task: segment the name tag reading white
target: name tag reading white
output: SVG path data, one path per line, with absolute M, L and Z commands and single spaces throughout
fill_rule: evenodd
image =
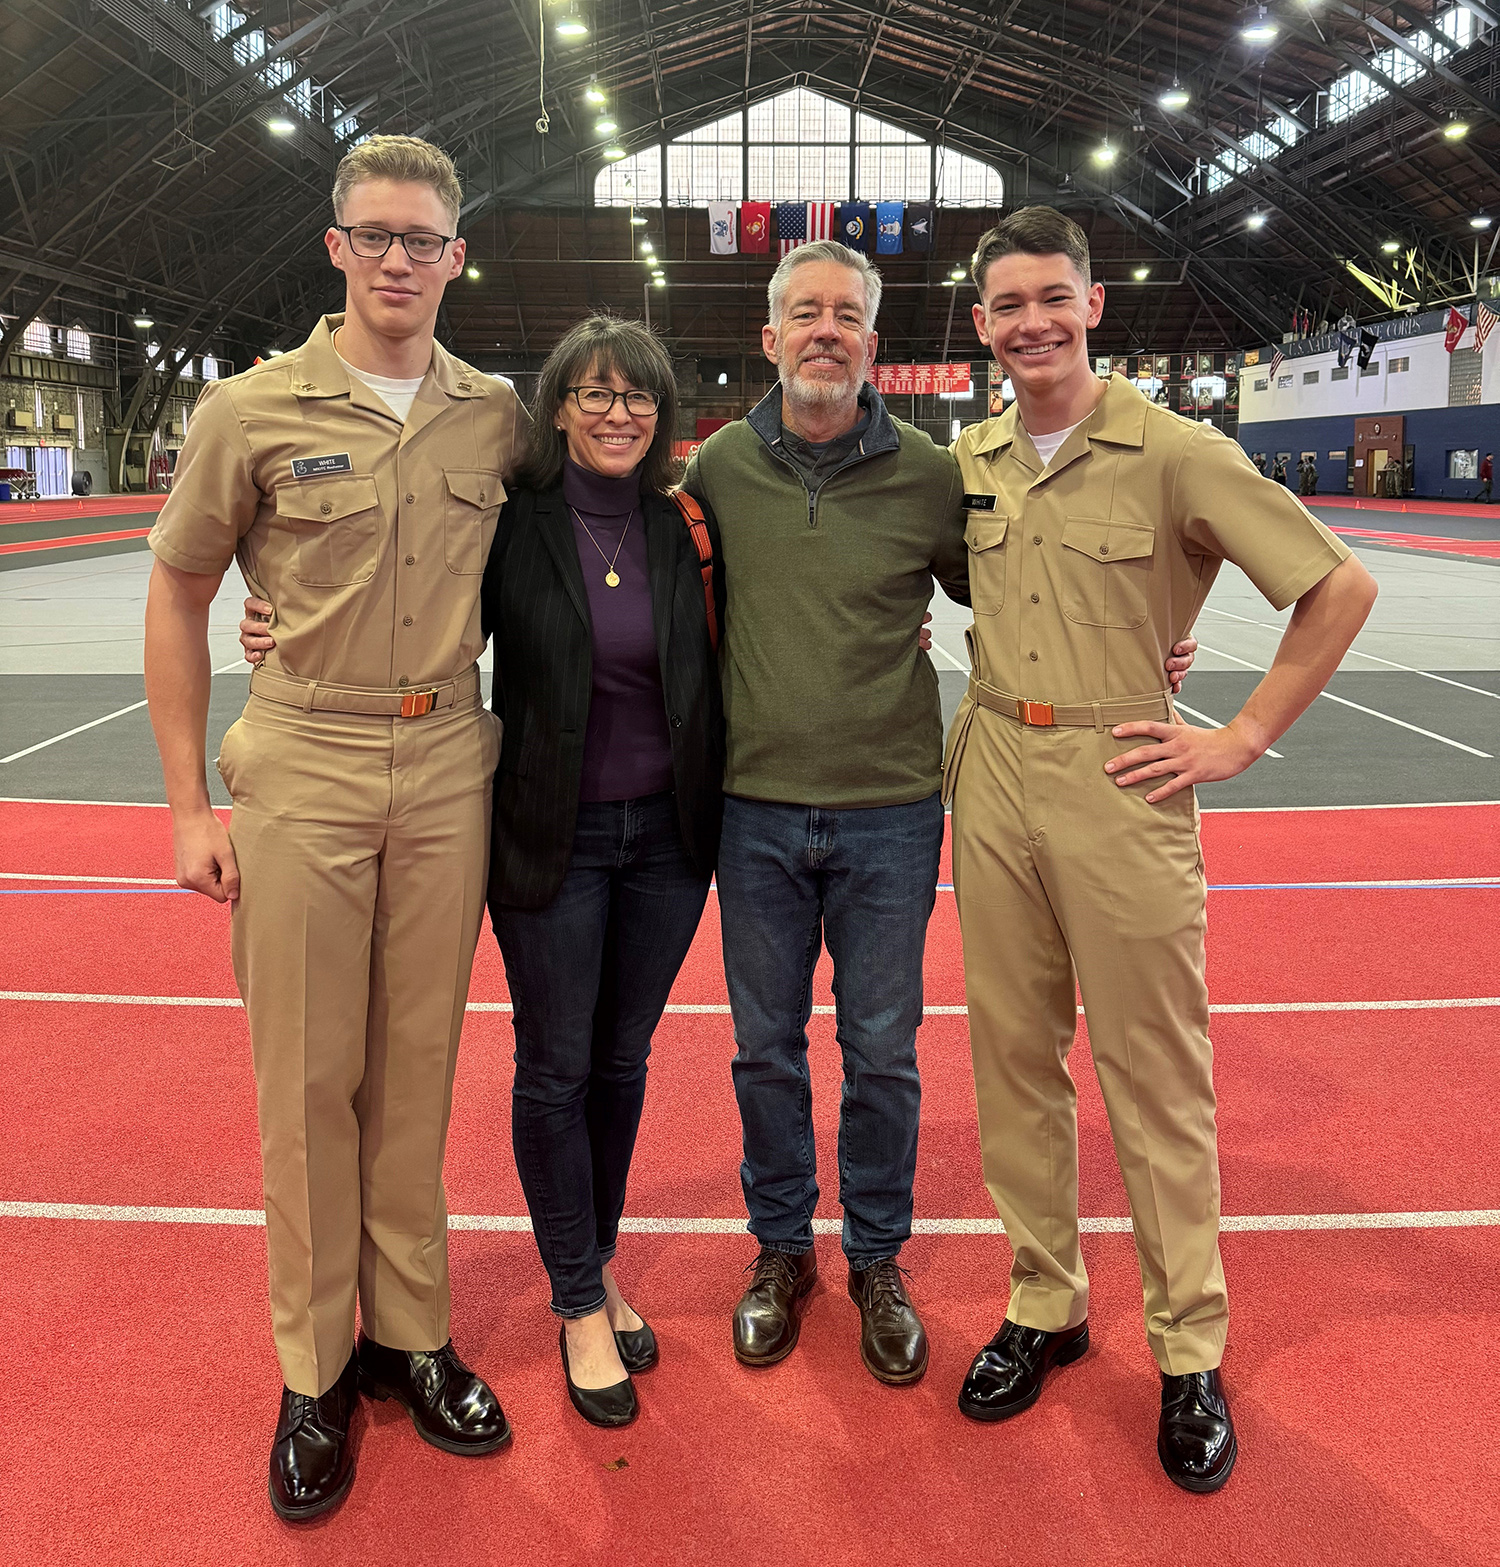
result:
M 352 473 L 352 466 L 349 454 L 345 453 L 306 458 L 292 459 L 293 476 L 300 479 L 310 477 L 342 473 Z

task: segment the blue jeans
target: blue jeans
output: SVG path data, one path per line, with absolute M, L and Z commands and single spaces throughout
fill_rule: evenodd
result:
M 731 1068 L 743 1130 L 742 1182 L 751 1231 L 763 1247 L 801 1253 L 813 1245 L 812 1217 L 818 1198 L 806 1026 L 811 1013 L 813 972 L 824 940 L 833 959 L 837 1030 L 844 1070 L 838 1150 L 844 1252 L 856 1269 L 894 1257 L 910 1234 L 920 1099 L 914 1037 L 923 1015 L 922 965 L 927 923 L 934 906 L 945 817 L 938 794 L 909 805 L 837 810 L 727 798 L 718 870 L 725 966 L 737 1048 Z
M 559 893 L 539 910 L 492 906 L 491 915 L 511 991 L 516 1042 L 512 1113 L 514 1155 L 540 1253 L 551 1283 L 553 1311 L 562 1318 L 584 1317 L 604 1306 L 602 1266 L 612 1258 L 643 1101 L 652 1038 L 707 901 L 708 879 L 694 868 L 681 841 L 675 797 L 666 792 L 631 801 L 581 803 L 570 865 Z

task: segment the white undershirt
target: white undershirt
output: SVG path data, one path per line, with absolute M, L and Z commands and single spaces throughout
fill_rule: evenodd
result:
M 1028 433 L 1043 463 L 1044 470 L 1049 466 L 1058 449 L 1084 420 L 1079 420 L 1073 425 L 1057 431 L 1040 435 Z
M 347 372 L 377 394 L 390 409 L 397 419 L 404 424 L 416 395 L 426 375 L 410 379 L 399 379 L 382 376 L 357 368 L 339 356 Z

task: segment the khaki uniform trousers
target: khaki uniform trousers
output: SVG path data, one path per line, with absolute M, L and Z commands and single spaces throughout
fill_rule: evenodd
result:
M 498 722 L 483 708 L 476 688 L 452 707 L 411 719 L 297 709 L 255 696 L 225 737 L 218 766 L 233 799 L 230 833 L 241 874 L 241 896 L 232 918 L 232 963 L 247 1012 L 257 1084 L 273 1330 L 285 1382 L 293 1391 L 318 1396 L 334 1384 L 354 1347 L 356 1295 L 365 1329 L 377 1342 L 398 1349 L 438 1349 L 449 1337 L 447 1213 L 442 1171 L 456 1057 L 486 888 L 492 775 L 498 758 Z
M 1088 1311 L 1088 1281 L 1079 1244 L 1076 1091 L 1066 1063 L 1076 1034 L 1075 969 L 1085 1011 L 1090 1046 L 1130 1204 L 1143 1287 L 1147 1340 L 1162 1371 L 1175 1375 L 1214 1368 L 1221 1360 L 1227 1329 L 1227 1298 L 1217 1242 L 1220 1194 L 1204 961 L 1206 893 L 1192 791 L 1148 806 L 1149 783 L 1122 790 L 1102 772 L 1105 761 L 1141 743 L 1115 739 L 1107 729 L 1032 728 L 966 702 L 951 752 L 954 884 L 961 923 L 984 1177 L 1014 1252 L 1007 1317 L 1024 1326 L 1055 1332 L 1080 1324 Z

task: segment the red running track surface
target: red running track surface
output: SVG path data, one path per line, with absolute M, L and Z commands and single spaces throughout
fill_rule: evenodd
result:
M 138 494 L 134 495 L 97 495 L 89 497 L 58 498 L 29 502 L 15 502 L 0 507 L 0 525 L 75 519 L 85 525 L 94 518 L 159 512 L 168 497 L 164 494 Z
M 1489 1347 L 1500 1324 L 1500 1232 L 1494 1228 L 1225 1234 L 1234 1316 L 1227 1368 L 1244 1453 L 1232 1484 L 1216 1499 L 1186 1497 L 1163 1479 L 1153 1449 L 1157 1381 L 1142 1342 L 1138 1279 L 1128 1235 L 1087 1236 L 1095 1350 L 1015 1423 L 982 1429 L 959 1418 L 952 1401 L 970 1354 L 999 1325 L 1008 1255 L 999 1236 L 917 1236 L 903 1254 L 933 1339 L 933 1369 L 915 1390 L 882 1389 L 862 1370 L 836 1242 L 820 1238 L 824 1276 L 796 1355 L 769 1373 L 746 1372 L 729 1357 L 727 1319 L 752 1249 L 743 1235 L 626 1235 L 619 1273 L 663 1340 L 663 1366 L 640 1381 L 644 1418 L 622 1434 L 591 1430 L 566 1407 L 542 1269 L 528 1235 L 458 1230 L 452 1240 L 457 1344 L 499 1387 L 518 1435 L 512 1452 L 468 1462 L 427 1449 L 390 1405 L 367 1410 L 358 1484 L 343 1510 L 300 1535 L 275 1523 L 264 1497 L 264 1468 L 278 1386 L 264 1312 L 264 1235 L 257 1228 L 1 1218 L 9 1266 L 0 1302 L 9 1373 L 0 1439 L 20 1461 L 6 1467 L 7 1557 L 22 1561 L 277 1563 L 840 1563 L 857 1559 L 1163 1563 L 1489 1563 L 1499 1530 L 1492 1412 L 1500 1386 Z M 1494 1009 L 1216 1015 L 1214 1022 L 1226 1213 L 1279 1214 L 1500 1208 L 1500 1159 L 1489 1129 L 1500 1083 Z M 254 1209 L 259 1198 L 254 1113 L 242 1011 L 3 1001 L 0 1199 Z M 1491 890 L 1216 892 L 1210 901 L 1210 986 L 1215 1002 L 1500 995 Z M 5 896 L 0 989 L 231 996 L 225 911 L 183 894 Z M 1206 859 L 1213 884 L 1490 876 L 1500 873 L 1500 807 L 1206 816 Z M 740 1217 L 728 1017 L 672 1015 L 660 1028 L 628 1212 L 683 1217 Z M 169 876 L 170 826 L 164 810 L 0 804 L 0 869 L 35 876 Z M 509 1026 L 505 1013 L 469 1015 L 448 1160 L 455 1214 L 523 1213 L 508 1140 Z M 924 1118 L 917 1184 L 918 1217 L 991 1219 L 979 1178 L 964 1017 L 933 1016 L 923 1026 Z M 1085 1214 L 1126 1212 L 1082 1030 L 1076 1051 Z M 837 1056 L 831 1017 L 810 1029 L 825 1215 L 834 1218 Z M 952 894 L 941 893 L 929 940 L 928 1003 L 963 1002 Z M 709 917 L 673 1000 L 722 1005 L 716 922 Z M 498 960 L 486 932 L 473 996 L 503 998 Z

